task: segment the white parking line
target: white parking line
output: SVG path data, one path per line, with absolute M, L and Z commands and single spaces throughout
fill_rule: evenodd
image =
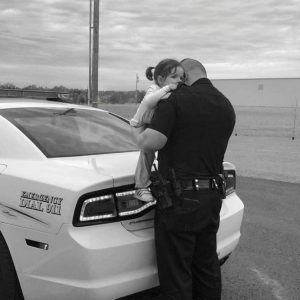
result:
M 271 278 L 266 274 L 255 268 L 251 268 L 251 272 L 252 270 L 262 282 L 265 285 L 270 287 L 271 289 L 271 291 L 275 298 L 279 300 L 287 300 L 287 292 L 283 286 L 277 281 Z

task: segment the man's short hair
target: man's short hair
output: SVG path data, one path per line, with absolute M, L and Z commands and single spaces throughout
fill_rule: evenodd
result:
M 184 58 L 180 63 L 185 66 L 186 69 L 191 70 L 201 70 L 207 77 L 207 73 L 205 68 L 202 63 L 194 59 L 188 58 Z

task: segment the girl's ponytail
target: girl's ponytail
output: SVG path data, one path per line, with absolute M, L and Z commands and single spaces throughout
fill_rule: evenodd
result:
M 153 67 L 148 67 L 145 72 L 146 78 L 151 81 L 153 80 L 153 71 L 151 71 L 155 68 Z

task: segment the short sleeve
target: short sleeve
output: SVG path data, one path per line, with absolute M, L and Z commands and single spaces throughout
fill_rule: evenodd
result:
M 175 108 L 173 103 L 168 99 L 164 100 L 162 100 L 159 102 L 154 114 L 150 125 L 148 127 L 152 129 L 158 131 L 163 134 L 168 138 L 170 137 L 175 121 L 176 117 Z

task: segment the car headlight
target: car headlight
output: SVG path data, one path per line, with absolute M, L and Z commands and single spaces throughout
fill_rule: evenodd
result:
M 234 192 L 235 192 L 236 186 L 236 174 L 235 170 L 225 170 L 225 174 L 226 186 L 226 196 Z
M 144 202 L 134 198 L 134 190 L 132 186 L 107 190 L 97 193 L 92 193 L 84 195 L 78 201 L 75 211 L 73 222 L 73 226 L 81 226 L 120 221 L 126 219 L 135 218 L 142 215 L 152 209 L 156 204 L 156 200 L 149 202 Z

